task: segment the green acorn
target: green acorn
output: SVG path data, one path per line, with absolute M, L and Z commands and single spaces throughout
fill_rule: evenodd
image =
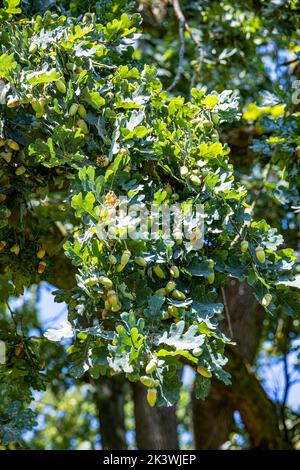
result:
M 87 126 L 86 122 L 82 119 L 81 119 L 77 121 L 77 128 L 78 126 L 83 134 L 88 134 L 89 132 L 88 126 Z
M 153 387 L 157 386 L 158 381 L 157 381 L 151 377 L 147 376 L 141 376 L 140 379 L 141 383 L 147 387 Z
M 147 262 L 144 258 L 140 257 L 135 257 L 135 259 L 134 260 L 137 265 L 141 267 L 145 267 L 147 266 Z
M 164 279 L 166 275 L 165 274 L 165 273 L 161 267 L 157 264 L 153 267 L 153 270 L 157 277 L 161 278 L 159 279 Z
M 155 359 L 151 359 L 147 365 L 145 369 L 147 374 L 150 374 L 154 372 L 154 371 L 157 367 L 157 361 Z
M 256 249 L 256 256 L 259 262 L 263 264 L 265 261 L 265 251 L 263 247 L 262 246 L 258 246 Z
M 191 175 L 190 176 L 190 180 L 192 184 L 196 186 L 200 186 L 201 184 L 201 178 L 198 176 L 193 174 Z
M 187 166 L 183 165 L 180 169 L 180 175 L 183 177 L 187 176 L 189 174 L 189 170 Z
M 125 266 L 128 262 L 131 256 L 131 252 L 128 250 L 124 250 L 121 257 L 120 263 Z
M 196 357 L 198 357 L 202 355 L 203 351 L 203 349 L 199 347 L 197 347 L 193 349 L 192 354 Z
M 121 263 L 117 263 L 116 266 L 116 271 L 118 272 L 122 272 L 125 267 L 125 265 Z
M 249 248 L 249 244 L 248 241 L 244 240 L 242 241 L 240 246 L 241 250 L 242 253 L 246 253 L 247 252 Z
M 149 388 L 147 394 L 147 398 L 148 404 L 152 407 L 154 407 L 157 399 L 157 390 L 154 388 Z
M 16 175 L 19 176 L 23 175 L 26 171 L 26 168 L 22 165 L 18 167 L 15 172 Z
M 38 46 L 36 42 L 32 41 L 29 47 L 29 53 L 31 54 L 35 53 L 38 48 Z
M 18 97 L 10 97 L 7 102 L 7 104 L 6 102 L 7 107 L 11 108 L 15 108 L 20 106 L 20 101 Z
M 214 271 L 212 271 L 207 278 L 207 280 L 209 284 L 213 284 L 215 279 L 215 275 Z
M 113 284 L 113 282 L 107 277 L 105 276 L 101 276 L 99 277 L 99 281 L 103 286 L 107 287 L 111 287 Z
M 218 114 L 216 113 L 212 113 L 211 115 L 213 123 L 217 126 L 219 123 L 220 119 Z
M 119 300 L 117 295 L 115 291 L 113 290 L 109 290 L 107 294 L 107 298 L 111 306 L 117 307 L 119 303 Z
M 176 287 L 176 285 L 174 281 L 169 281 L 166 286 L 167 293 L 168 291 L 169 293 L 173 291 Z
M 179 311 L 177 307 L 173 305 L 169 305 L 168 308 L 168 312 L 169 316 L 172 316 L 176 318 L 179 316 Z
M 82 119 L 86 119 L 87 115 L 87 112 L 85 108 L 82 104 L 79 104 L 78 109 L 78 111 L 77 111 L 79 115 Z
M 77 103 L 72 103 L 72 104 L 69 109 L 69 114 L 70 116 L 74 116 L 77 113 L 79 106 Z
M 167 292 L 165 288 L 162 288 L 158 289 L 155 293 L 155 295 L 161 295 L 166 296 L 167 294 Z
M 264 307 L 268 307 L 269 303 L 270 304 L 272 300 L 272 295 L 268 293 L 263 297 L 262 302 L 262 306 Z
M 180 273 L 178 267 L 176 266 L 172 266 L 170 269 L 170 273 L 173 278 L 178 278 Z
M 185 300 L 186 298 L 185 294 L 177 289 L 176 289 L 172 291 L 171 296 L 173 299 L 181 301 L 181 300 Z
M 109 263 L 113 265 L 115 265 L 117 263 L 117 259 L 114 255 L 110 255 L 108 259 Z
M 66 85 L 64 80 L 62 79 L 58 79 L 60 80 L 55 81 L 56 88 L 63 94 L 67 93 L 66 92 Z

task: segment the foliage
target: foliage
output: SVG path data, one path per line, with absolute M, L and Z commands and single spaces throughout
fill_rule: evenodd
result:
M 208 92 L 198 78 L 204 64 L 194 64 L 188 51 L 186 59 L 194 69 L 194 87 L 182 88 L 183 97 L 168 93 L 160 80 L 161 70 L 146 64 L 160 61 L 162 56 L 152 51 L 153 59 L 135 49 L 138 40 L 147 52 L 145 37 L 141 36 L 141 16 L 132 12 L 132 2 L 124 14 L 125 2 L 96 2 L 93 14 L 82 16 L 78 3 L 56 2 L 54 9 L 27 20 L 28 2 L 20 13 L 19 2 L 9 0 L 0 13 L 2 33 L 1 39 L 0 78 L 3 86 L 0 123 L 1 164 L 0 171 L 0 226 L 2 281 L 6 286 L 1 293 L 4 301 L 11 295 L 20 296 L 25 288 L 45 280 L 55 283 L 56 256 L 64 245 L 68 277 L 68 258 L 77 273 L 68 286 L 55 292 L 56 301 L 68 303 L 69 321 L 61 330 L 46 332 L 45 337 L 51 340 L 74 337 L 67 351 L 71 375 L 77 380 L 88 371 L 92 378 L 122 374 L 130 381 L 137 381 L 146 374 L 149 362 L 154 361 L 155 367 L 147 374 L 157 381 L 158 405 L 171 405 L 177 402 L 181 383 L 178 372 L 185 363 L 197 369 L 196 390 L 198 398 L 205 399 L 212 375 L 228 384 L 230 379 L 224 368 L 226 362 L 225 345 L 231 341 L 219 330 L 224 308 L 218 293 L 231 276 L 252 285 L 258 301 L 274 316 L 281 307 L 283 295 L 290 295 L 287 283 L 293 279 L 294 253 L 284 243 L 280 232 L 265 220 L 253 217 L 254 207 L 248 201 L 253 189 L 247 178 L 236 176 L 228 144 L 219 136 L 240 120 L 255 122 L 256 130 L 266 135 L 253 142 L 253 151 L 263 155 L 264 164 L 274 163 L 273 172 L 281 176 L 272 183 L 272 196 L 281 204 L 299 205 L 299 159 L 296 155 L 299 130 L 295 111 L 283 92 L 262 98 L 261 108 L 250 103 L 241 117 L 238 93 L 221 88 L 215 61 L 232 62 L 225 81 L 234 89 L 242 83 L 241 99 L 258 84 L 242 80 L 236 83 L 236 63 L 253 51 L 253 41 L 271 22 L 273 10 L 262 25 L 250 10 L 243 15 L 229 2 L 223 2 L 215 9 L 214 1 L 204 12 L 198 9 L 202 18 L 201 33 L 193 28 L 207 48 L 204 53 L 208 74 Z M 105 238 L 99 231 L 99 223 L 109 228 L 113 221 L 112 211 L 122 198 L 131 209 L 137 203 L 146 209 L 153 205 L 193 203 L 203 204 L 205 218 L 204 246 L 193 250 L 193 240 L 187 244 L 179 238 L 169 241 L 161 232 L 157 238 L 122 238 L 124 227 L 134 228 L 135 219 L 119 220 L 116 239 Z M 6 397 L 1 414 L 1 437 L 4 444 L 19 438 L 22 430 L 34 424 L 32 411 L 22 409 L 32 399 L 31 388 L 42 389 L 43 385 L 35 350 L 43 340 L 26 338 L 26 354 L 20 358 L 15 349 L 20 333 L 7 327 L 1 337 L 9 346 L 10 360 L 0 373 L 7 380 L 2 392 Z M 230 10 L 225 20 L 238 31 L 236 43 L 246 34 L 244 51 L 224 48 L 225 37 L 224 10 Z M 176 37 L 167 38 L 172 51 L 164 49 L 165 61 L 173 69 Z M 299 304 L 298 296 L 288 313 L 294 316 Z M 263 247 L 266 259 L 262 261 L 257 254 L 257 247 Z M 241 251 L 241 241 L 248 241 L 248 250 Z M 290 13 L 280 10 L 283 20 Z M 194 354 L 195 348 L 201 348 L 201 355 Z M 189 2 L 195 12 L 195 2 Z M 169 282 L 176 285 L 168 290 Z M 173 274 L 176 266 L 179 276 Z M 279 24 L 284 28 L 280 15 Z

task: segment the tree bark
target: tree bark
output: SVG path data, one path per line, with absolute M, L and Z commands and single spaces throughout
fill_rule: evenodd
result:
M 227 307 L 227 316 L 222 323 L 222 330 L 228 335 L 231 328 L 236 346 L 226 349 L 226 355 L 228 359 L 227 370 L 231 373 L 232 385 L 226 386 L 217 380 L 213 380 L 208 398 L 203 403 L 193 396 L 192 404 L 193 408 L 193 421 L 195 441 L 195 447 L 202 449 L 212 449 L 217 448 L 226 441 L 232 428 L 234 409 L 239 411 L 248 433 L 252 449 L 286 449 L 292 447 L 283 437 L 279 428 L 279 418 L 275 405 L 269 398 L 259 381 L 251 370 L 251 364 L 254 359 L 260 340 L 264 311 L 256 300 L 250 287 L 245 284 L 240 284 L 235 280 L 231 280 L 226 287 L 225 292 Z
M 259 305 L 254 296 L 251 288 L 245 283 L 239 283 L 236 279 L 232 279 L 227 285 L 224 290 L 227 307 L 227 315 L 221 323 L 221 329 L 226 335 L 230 337 L 232 332 L 232 338 L 236 343 L 235 347 L 242 357 L 248 361 L 253 361 L 259 342 L 263 319 L 264 309 Z M 228 387 L 218 381 L 213 379 L 209 395 L 205 401 L 196 400 L 194 392 L 192 398 L 194 444 L 196 449 L 218 449 L 227 439 L 232 429 L 234 408 L 232 402 L 228 400 L 226 392 Z
M 176 410 L 175 406 L 169 407 L 157 407 L 151 408 L 147 402 L 147 389 L 140 383 L 133 383 L 134 403 L 134 409 L 136 428 L 136 438 L 138 450 L 176 450 L 179 448 L 177 432 L 177 425 Z
M 229 358 L 228 369 L 232 377 L 232 387 L 225 387 L 225 395 L 230 401 L 233 407 L 239 410 L 243 421 L 248 432 L 251 444 L 253 449 L 276 450 L 290 449 L 291 445 L 285 440 L 279 428 L 279 417 L 275 405 L 269 398 L 262 386 L 260 382 L 256 377 L 249 364 L 243 360 L 242 356 L 228 347 L 227 354 Z
M 99 379 L 95 386 L 95 402 L 97 407 L 100 426 L 101 443 L 104 450 L 120 450 L 127 449 L 126 440 L 126 434 L 124 408 L 125 401 L 124 396 L 124 381 L 114 377 L 109 379 L 105 378 Z

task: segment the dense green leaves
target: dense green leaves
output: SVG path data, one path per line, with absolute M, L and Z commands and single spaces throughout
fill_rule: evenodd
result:
M 288 286 L 293 280 L 294 254 L 284 246 L 281 234 L 264 220 L 253 220 L 253 208 L 248 205 L 247 181 L 240 182 L 234 173 L 229 146 L 219 135 L 241 118 L 238 92 L 229 90 L 207 91 L 197 81 L 190 91 L 190 96 L 175 96 L 165 91 L 155 68 L 137 60 L 138 54 L 135 49 L 140 33 L 141 17 L 137 14 L 125 13 L 116 5 L 97 6 L 95 15 L 77 18 L 46 12 L 44 16 L 37 15 L 30 22 L 22 20 L 9 21 L 10 16 L 19 13 L 18 2 L 10 1 L 2 17 L 3 35 L 1 39 L 0 78 L 6 79 L 0 118 L 1 165 L 0 238 L 3 242 L 0 255 L 11 289 L 7 295 L 20 295 L 24 288 L 42 280 L 55 281 L 51 277 L 63 245 L 66 270 L 57 286 L 65 285 L 67 277 L 72 278 L 64 290 L 56 291 L 56 300 L 68 304 L 70 323 L 44 333 L 47 340 L 57 342 L 67 337 L 71 342 L 68 352 L 71 376 L 78 379 L 88 372 L 93 376 L 122 374 L 131 381 L 137 381 L 146 374 L 149 361 L 154 361 L 155 366 L 149 374 L 157 383 L 158 405 L 173 405 L 178 399 L 181 382 L 178 373 L 185 363 L 205 373 L 196 377 L 196 395 L 203 400 L 208 392 L 210 375 L 229 384 L 229 375 L 224 369 L 226 363 L 225 344 L 231 340 L 220 332 L 219 324 L 223 316 L 223 305 L 218 298 L 218 291 L 232 277 L 249 283 L 254 288 L 257 299 L 269 311 L 275 313 L 280 301 L 280 285 Z M 243 114 L 243 120 L 257 121 L 265 130 L 267 137 L 253 142 L 253 149 L 269 161 L 273 159 L 284 175 L 287 167 L 283 160 L 299 145 L 296 128 L 281 101 L 260 108 L 250 104 Z M 171 227 L 175 234 L 171 240 L 162 229 L 154 238 L 146 235 L 152 220 L 140 228 L 139 236 L 131 236 L 140 221 L 132 212 L 125 216 L 113 212 L 124 203 L 132 211 L 138 203 L 141 210 L 158 209 L 176 202 L 202 205 L 205 223 L 204 234 L 190 223 L 193 236 L 186 241 L 176 235 L 176 222 L 172 220 Z M 23 429 L 33 424 L 32 412 L 23 409 L 19 399 L 11 398 L 4 410 L 2 437 L 4 443 L 18 438 Z M 293 157 L 290 182 L 282 181 L 274 193 L 278 201 L 299 203 L 293 188 L 297 186 L 299 161 Z M 251 41 L 260 26 L 250 11 L 240 29 L 249 28 Z M 219 53 L 219 60 L 225 62 L 239 52 L 233 48 Z M 22 402 L 30 402 L 29 385 L 20 390 Z M 222 3 L 213 16 L 218 22 L 224 8 Z M 231 19 L 240 22 L 231 5 L 228 13 Z M 248 241 L 247 250 L 241 250 L 241 241 Z M 74 265 L 76 274 L 74 279 L 68 260 Z M 258 246 L 264 253 L 264 259 L 256 254 Z M 104 275 L 109 281 L 108 285 L 99 281 Z M 201 347 L 201 355 L 194 354 L 193 350 Z M 195 246 L 203 236 L 203 246 Z M 206 50 L 207 57 L 214 54 L 212 50 Z M 38 254 L 41 248 L 45 251 L 41 258 Z

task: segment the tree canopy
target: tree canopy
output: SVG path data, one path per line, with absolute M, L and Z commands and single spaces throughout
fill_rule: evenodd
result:
M 162 415 L 178 421 L 182 428 L 191 429 L 181 409 L 192 409 L 195 447 L 216 448 L 228 441 L 234 428 L 233 410 L 241 412 L 245 446 L 256 448 L 290 448 L 299 445 L 298 413 L 288 406 L 288 393 L 299 370 L 299 310 L 300 303 L 298 265 L 300 192 L 299 83 L 299 6 L 296 1 L 138 1 L 58 1 L 38 2 L 6 0 L 0 11 L 1 30 L 0 81 L 0 338 L 5 345 L 6 361 L 0 368 L 0 443 L 8 449 L 27 445 L 33 448 L 72 448 L 88 441 L 95 449 L 96 427 L 87 434 L 88 423 L 99 419 L 102 447 L 124 448 L 127 430 L 135 430 L 138 448 L 178 446 L 176 434 L 171 442 L 145 442 L 141 426 L 153 425 L 162 436 L 168 431 Z M 170 218 L 171 237 L 162 227 L 150 236 L 156 221 L 148 215 L 143 226 L 140 213 L 172 206 L 183 209 L 201 206 L 204 232 L 193 219 L 188 219 L 189 239 L 182 237 L 175 218 Z M 52 286 L 56 302 L 66 302 L 69 318 L 58 328 L 43 329 L 37 317 L 37 293 L 45 281 Z M 277 401 L 267 396 L 255 374 L 263 355 L 284 365 L 284 397 Z M 45 398 L 69 417 L 61 419 L 60 439 L 52 431 L 53 414 L 42 406 Z M 195 371 L 192 394 L 182 390 L 182 370 L 188 367 Z M 113 433 L 109 428 L 109 402 L 117 408 Z M 36 426 L 36 417 L 43 414 L 48 438 Z M 225 418 L 215 437 L 213 415 Z M 31 297 L 19 309 L 14 298 L 25 298 L 29 288 Z M 68 397 L 79 410 L 78 416 L 67 407 Z M 24 439 L 24 432 L 32 430 L 32 439 Z M 208 427 L 212 444 L 205 441 Z

